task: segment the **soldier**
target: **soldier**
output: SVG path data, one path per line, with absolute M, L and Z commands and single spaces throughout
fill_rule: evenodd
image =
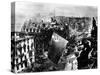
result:
M 72 43 L 68 43 L 66 47 L 67 48 L 66 57 L 66 64 L 64 70 L 77 70 L 78 66 L 77 56 L 78 54 L 77 55 L 78 51 L 77 53 L 78 49 L 75 43 L 70 44 Z

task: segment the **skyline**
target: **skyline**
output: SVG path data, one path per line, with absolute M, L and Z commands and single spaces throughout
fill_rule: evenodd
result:
M 43 3 L 28 2 L 15 2 L 15 12 L 10 11 L 12 12 L 12 16 L 11 17 L 13 21 L 14 17 L 14 12 L 15 14 L 15 31 L 20 31 L 23 24 L 25 20 L 26 20 L 32 17 L 38 17 L 40 13 L 41 16 L 54 16 L 52 15 L 59 16 L 73 17 L 71 16 L 76 17 L 97 17 L 97 7 L 91 6 L 77 6 L 75 5 L 71 6 L 73 5 L 58 4 Z M 10 22 L 12 23 L 13 26 L 14 24 L 14 22 Z

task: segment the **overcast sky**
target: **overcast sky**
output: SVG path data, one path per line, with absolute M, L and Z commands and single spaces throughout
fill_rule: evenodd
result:
M 35 16 L 35 17 L 39 15 L 40 14 L 42 16 L 50 16 L 54 15 L 54 11 L 55 13 L 55 15 L 58 16 L 65 16 L 72 17 L 70 16 L 79 17 L 91 17 L 95 16 L 93 17 L 97 16 L 97 9 L 96 7 L 86 6 L 74 6 L 70 5 L 58 4 L 41 3 L 27 2 L 16 2 L 15 5 L 15 29 L 16 31 L 20 31 L 23 24 L 26 19 L 30 18 Z M 14 18 L 12 14 L 12 20 Z M 14 12 L 11 13 L 13 14 Z

